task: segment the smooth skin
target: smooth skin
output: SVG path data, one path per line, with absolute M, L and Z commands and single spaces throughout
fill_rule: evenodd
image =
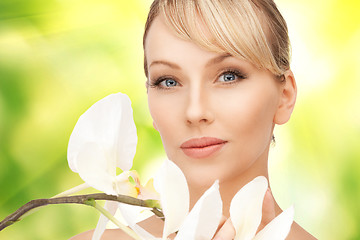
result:
M 278 124 L 285 124 L 289 119 L 295 104 L 297 90 L 293 74 L 290 70 L 286 71 L 282 82 L 266 69 L 260 69 L 249 62 L 229 55 L 225 53 L 216 53 L 205 50 L 192 42 L 181 39 L 174 35 L 160 14 L 155 20 L 150 28 L 145 44 L 145 51 L 148 69 L 148 102 L 155 129 L 159 131 L 168 158 L 176 163 L 183 171 L 187 179 L 190 192 L 190 202 L 191 208 L 203 193 L 218 178 L 220 182 L 220 190 L 223 202 L 223 220 L 214 239 L 230 240 L 234 238 L 235 231 L 229 218 L 229 208 L 231 200 L 239 189 L 257 176 L 261 175 L 268 178 L 268 153 L 274 126 Z M 180 145 L 191 138 L 212 137 L 220 139 L 226 142 L 221 149 L 205 158 L 191 158 L 182 151 Z M 271 193 L 270 188 L 265 195 L 263 207 L 263 217 L 259 230 L 282 212 Z M 293 240 L 302 239 L 316 239 L 294 222 L 287 239 Z M 151 218 L 140 225 L 157 236 L 161 236 L 162 222 L 157 219 Z M 118 230 L 107 230 L 102 239 L 111 239 L 115 237 L 123 239 L 130 239 Z M 77 236 L 71 239 L 91 239 L 92 230 Z

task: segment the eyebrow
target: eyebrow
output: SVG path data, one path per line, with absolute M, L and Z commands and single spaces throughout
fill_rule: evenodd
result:
M 208 67 L 212 65 L 217 64 L 225 60 L 226 58 L 231 57 L 233 56 L 230 54 L 224 54 L 222 55 L 221 55 L 209 60 L 205 66 L 206 67 Z
M 149 64 L 149 68 L 154 65 L 165 65 L 175 69 L 181 69 L 180 66 L 177 65 L 177 64 L 166 61 L 161 60 L 158 60 L 156 61 L 151 62 L 150 66 Z
M 170 67 L 174 69 L 180 70 L 181 68 L 180 66 L 174 63 L 168 61 L 162 60 L 157 60 L 150 63 L 149 68 L 154 65 L 165 65 Z M 208 67 L 212 65 L 217 64 L 223 61 L 227 58 L 233 56 L 230 54 L 225 54 L 218 56 L 211 59 L 206 63 L 205 67 Z

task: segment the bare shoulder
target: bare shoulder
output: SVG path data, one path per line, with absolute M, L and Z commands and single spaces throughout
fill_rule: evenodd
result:
M 131 240 L 133 239 L 119 229 L 106 229 L 104 233 L 101 238 L 101 240 L 107 240 L 118 239 L 127 240 Z M 90 230 L 85 232 L 84 232 L 77 235 L 69 239 L 70 240 L 91 240 L 94 230 Z
M 308 232 L 295 222 L 294 222 L 291 228 L 291 230 L 287 238 L 285 239 L 290 240 L 318 240 Z

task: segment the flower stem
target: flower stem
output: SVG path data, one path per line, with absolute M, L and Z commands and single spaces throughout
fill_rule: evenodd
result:
M 152 208 L 153 213 L 158 217 L 163 218 L 164 216 L 160 209 L 156 207 L 159 203 L 155 200 L 146 200 L 146 201 L 128 196 L 122 195 L 115 196 L 102 193 L 92 194 L 71 196 L 54 198 L 46 199 L 39 199 L 33 200 L 27 203 L 8 216 L 2 221 L 0 223 L 0 231 L 5 228 L 20 220 L 29 213 L 29 211 L 33 212 L 34 209 L 48 205 L 61 204 L 81 204 L 85 205 L 94 206 L 94 201 L 99 200 L 107 200 L 114 201 L 137 206 Z
M 86 189 L 90 187 L 88 184 L 84 183 L 82 184 L 81 184 L 77 186 L 63 192 L 54 196 L 53 198 L 62 197 L 68 196 L 78 192 Z
M 111 221 L 123 231 L 131 237 L 136 240 L 142 240 L 133 230 L 119 222 L 116 218 L 100 205 L 99 204 L 95 202 L 93 206 L 94 207 L 99 211 Z

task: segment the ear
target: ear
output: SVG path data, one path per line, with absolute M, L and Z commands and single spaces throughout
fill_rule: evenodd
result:
M 284 74 L 284 83 L 282 83 L 282 85 L 280 89 L 280 96 L 278 108 L 275 114 L 274 119 L 274 123 L 280 125 L 285 123 L 289 120 L 295 105 L 297 93 L 297 88 L 294 76 L 291 70 L 287 70 Z

